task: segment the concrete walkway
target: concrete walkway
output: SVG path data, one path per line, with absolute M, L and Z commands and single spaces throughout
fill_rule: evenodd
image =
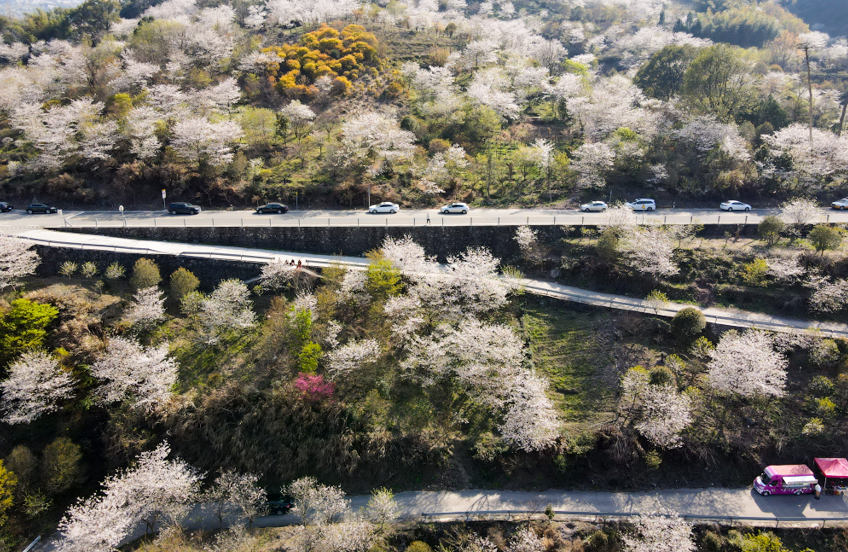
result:
M 335 263 L 351 269 L 363 270 L 370 263 L 367 259 L 359 257 L 331 256 L 236 247 L 201 245 L 119 238 L 73 233 L 67 233 L 41 229 L 6 230 L 7 234 L 52 247 L 109 251 L 150 255 L 171 255 L 231 260 L 261 264 L 282 260 L 300 260 L 303 265 L 322 268 Z M 521 283 L 526 292 L 539 295 L 601 307 L 646 313 L 671 318 L 680 310 L 693 305 L 668 303 L 657 310 L 645 300 L 587 290 L 546 281 L 523 279 Z M 831 337 L 848 337 L 848 325 L 838 323 L 791 319 L 732 309 L 707 308 L 702 310 L 710 323 L 739 328 L 757 328 L 784 332 L 804 330 L 814 330 Z

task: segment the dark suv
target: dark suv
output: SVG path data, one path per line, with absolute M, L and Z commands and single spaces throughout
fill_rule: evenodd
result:
M 288 513 L 294 506 L 293 501 L 290 496 L 270 494 L 268 497 L 266 504 L 268 509 L 269 515 L 283 515 Z
M 7 202 L 0 202 L 0 212 L 6 212 L 10 211 L 15 208 L 14 207 L 13 205 Z
M 201 207 L 193 204 L 180 202 L 170 203 L 168 207 L 169 214 L 188 214 L 193 215 L 197 214 L 201 212 Z
M 49 214 L 50 213 L 57 213 L 58 209 L 55 207 L 40 203 L 32 203 L 26 207 L 26 212 L 30 214 L 37 213 Z

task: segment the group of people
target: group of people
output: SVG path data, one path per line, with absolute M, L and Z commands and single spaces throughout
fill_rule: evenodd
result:
M 295 261 L 296 260 L 292 259 L 287 262 L 282 260 L 283 264 L 291 266 L 295 266 Z M 300 269 L 302 267 L 302 263 L 301 260 L 297 260 L 296 267 L 296 269 Z M 281 259 L 277 259 L 278 263 Z

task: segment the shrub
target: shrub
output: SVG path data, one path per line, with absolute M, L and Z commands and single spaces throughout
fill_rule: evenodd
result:
M 44 448 L 42 464 L 42 479 L 45 490 L 52 494 L 58 494 L 66 491 L 78 483 L 82 475 L 81 461 L 82 456 L 80 447 L 66 437 L 59 437 Z
M 151 260 L 146 258 L 140 258 L 135 262 L 132 275 L 130 279 L 130 284 L 137 289 L 142 289 L 157 286 L 162 281 L 158 264 Z
M 9 455 L 5 460 L 6 467 L 15 474 L 18 482 L 18 491 L 25 494 L 30 488 L 37 465 L 37 458 L 27 446 L 19 445 L 12 449 Z
M 721 535 L 711 531 L 707 531 L 702 538 L 701 545 L 706 552 L 722 552 L 724 544 L 724 540 Z
M 762 219 L 758 226 L 758 233 L 766 242 L 769 247 L 775 244 L 779 238 L 785 227 L 785 223 L 777 216 L 771 215 Z
M 485 432 L 480 435 L 473 447 L 473 457 L 477 460 L 485 462 L 493 462 L 495 459 L 509 450 L 509 446 L 501 437 L 497 436 L 490 432 Z
M 807 424 L 802 428 L 802 434 L 808 436 L 819 435 L 823 433 L 825 429 L 824 424 L 822 418 L 811 418 Z
M 812 229 L 808 235 L 808 239 L 815 249 L 823 255 L 824 251 L 837 249 L 841 245 L 843 237 L 841 231 L 837 228 L 826 225 L 817 225 Z
M 47 333 L 47 329 L 59 314 L 59 310 L 51 305 L 33 302 L 27 299 L 19 299 L 12 302 L 12 307 L 0 321 L 0 365 L 19 355 L 24 350 L 41 348 Z
M 810 348 L 809 353 L 810 360 L 818 367 L 827 368 L 834 367 L 839 360 L 840 356 L 839 349 L 835 341 L 831 339 L 820 339 Z
M 390 260 L 382 258 L 382 256 L 369 254 L 368 256 L 373 260 L 366 270 L 366 288 L 371 295 L 376 299 L 384 299 L 390 296 L 397 295 L 400 291 L 402 287 L 401 278 L 401 272 Z
M 655 471 L 659 469 L 662 462 L 662 458 L 657 451 L 650 451 L 645 454 L 644 458 L 646 465 L 649 470 Z
M 421 541 L 414 541 L 406 548 L 406 552 L 432 552 L 432 548 L 428 544 Z
M 92 278 L 97 275 L 98 271 L 97 265 L 93 262 L 84 262 L 80 270 L 82 276 L 86 278 Z
M 310 341 L 303 346 L 298 356 L 298 359 L 301 372 L 305 373 L 314 374 L 317 370 L 319 361 L 323 353 L 321 346 L 318 344 Z
M 78 264 L 72 261 L 66 261 L 59 267 L 59 274 L 66 277 L 70 278 L 78 269 Z
M 699 336 L 706 326 L 706 319 L 703 313 L 699 309 L 692 307 L 687 307 L 678 312 L 673 318 L 670 324 L 671 332 L 680 343 L 689 343 Z
M 545 513 L 546 517 L 550 520 L 554 520 L 555 514 L 553 508 L 551 504 L 546 505 Z
M 676 385 L 676 379 L 674 374 L 671 369 L 666 366 L 656 366 L 650 370 L 649 381 L 651 385 L 664 385 L 669 384 Z
M 27 494 L 23 500 L 24 512 L 27 518 L 31 520 L 37 518 L 43 513 L 49 510 L 52 506 L 53 502 L 45 493 L 39 491 L 32 494 Z
M 836 412 L 836 405 L 831 399 L 827 397 L 815 399 L 815 410 L 821 417 L 825 418 L 829 418 L 833 416 Z
M 697 338 L 690 348 L 690 353 L 695 356 L 704 360 L 709 359 L 715 348 L 714 344 L 710 340 L 703 336 Z
M 205 297 L 203 293 L 196 291 L 192 291 L 185 295 L 180 302 L 180 308 L 182 313 L 188 316 L 192 316 L 196 315 L 201 311 Z
M 819 375 L 814 377 L 809 386 L 811 392 L 820 396 L 826 396 L 831 394 L 834 389 L 834 383 L 827 377 Z
M 171 298 L 175 301 L 180 301 L 188 294 L 195 291 L 199 287 L 200 281 L 192 272 L 182 267 L 179 268 L 170 275 L 170 284 Z
M 769 266 L 766 260 L 762 258 L 757 258 L 750 263 L 749 263 L 744 266 L 744 273 L 743 277 L 746 283 L 755 286 L 761 286 L 765 285 L 769 270 Z
M 0 527 L 4 526 L 6 519 L 6 512 L 13 505 L 14 499 L 14 491 L 17 484 L 17 479 L 14 473 L 4 467 L 2 459 L 0 462 Z
M 730 543 L 737 549 L 743 552 L 790 552 L 783 545 L 781 540 L 771 532 L 760 533 L 756 535 L 751 534 L 743 535 L 736 531 L 732 538 L 729 539 Z
M 125 274 L 125 270 L 124 266 L 116 262 L 114 262 L 108 266 L 104 273 L 104 277 L 107 279 L 118 279 L 122 278 Z

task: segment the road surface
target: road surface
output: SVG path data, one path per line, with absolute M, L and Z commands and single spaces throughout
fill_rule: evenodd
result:
M 62 232 L 40 229 L 5 229 L 6 233 L 53 247 L 99 250 L 134 253 L 149 255 L 158 254 L 222 259 L 265 264 L 279 260 L 299 260 L 306 266 L 325 267 L 335 263 L 354 269 L 363 270 L 371 262 L 364 258 L 320 255 L 226 246 L 213 246 L 131 239 Z M 540 280 L 523 279 L 520 283 L 529 293 L 601 307 L 640 312 L 672 318 L 678 311 L 691 305 L 669 302 L 657 310 L 643 299 L 597 292 Z M 825 335 L 848 338 L 848 325 L 835 323 L 792 319 L 731 309 L 707 308 L 702 310 L 709 322 L 732 327 L 748 328 L 755 327 L 776 331 L 819 330 Z
M 190 227 L 347 226 L 391 226 L 410 227 L 427 225 L 428 214 L 431 226 L 545 225 L 591 225 L 606 224 L 605 213 L 583 213 L 576 210 L 524 209 L 473 209 L 466 215 L 443 215 L 433 210 L 403 210 L 396 214 L 371 215 L 364 211 L 319 210 L 293 211 L 285 214 L 259 215 L 252 211 L 203 211 L 197 215 L 171 215 L 164 211 L 67 211 L 60 214 L 42 215 L 29 215 L 19 210 L 0 214 L 0 228 L 123 227 Z M 650 213 L 637 213 L 639 219 L 649 222 L 672 224 L 688 224 L 692 223 L 732 225 L 759 223 L 764 216 L 780 214 L 779 209 L 760 209 L 749 212 L 724 212 L 717 209 L 661 209 Z M 814 222 L 848 223 L 848 211 L 834 211 L 822 209 Z
M 696 522 L 716 522 L 728 525 L 736 523 L 765 527 L 808 527 L 848 525 L 848 507 L 841 496 L 824 496 L 818 501 L 812 495 L 763 497 L 750 489 L 678 489 L 647 492 L 595 492 L 550 490 L 542 492 L 479 490 L 431 492 L 415 491 L 399 493 L 395 496 L 400 508 L 400 518 L 404 520 L 441 521 L 475 519 L 484 516 L 522 520 L 529 514 L 541 514 L 549 504 L 559 519 L 589 518 L 618 519 L 661 511 L 672 512 Z M 198 504 L 184 523 L 188 529 L 218 529 L 218 519 Z M 260 518 L 254 523 L 254 527 L 277 527 L 299 523 L 299 516 L 291 514 L 282 516 L 268 516 Z M 349 501 L 354 512 L 366 506 L 369 496 L 352 496 Z M 52 552 L 58 549 L 54 540 L 47 539 L 37 548 L 38 552 Z M 145 534 L 141 524 L 126 543 Z

